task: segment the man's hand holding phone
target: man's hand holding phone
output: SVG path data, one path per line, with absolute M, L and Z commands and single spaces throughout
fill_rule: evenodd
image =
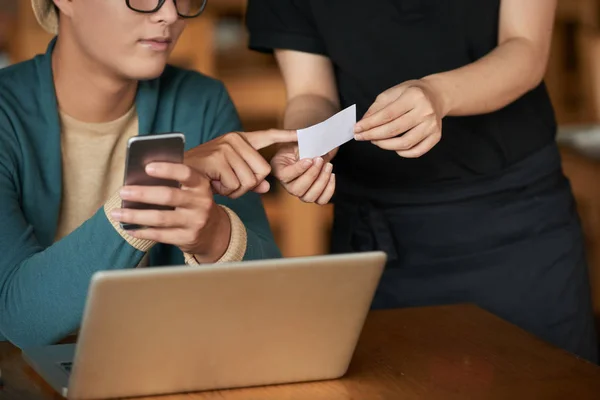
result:
M 111 215 L 115 220 L 124 223 L 145 226 L 145 229 L 127 231 L 130 235 L 136 238 L 150 240 L 177 246 L 184 252 L 194 255 L 199 262 L 212 262 L 220 258 L 227 248 L 229 242 L 231 225 L 227 213 L 215 204 L 209 180 L 196 170 L 184 164 L 164 163 L 152 163 L 147 165 L 146 172 L 151 177 L 180 182 L 181 187 L 154 186 L 124 186 L 120 192 L 121 198 L 128 201 L 167 207 L 174 209 L 129 209 L 125 208 L 114 210 Z
M 235 199 L 250 191 L 265 193 L 270 189 L 266 179 L 271 170 L 269 163 L 260 155 L 259 150 L 277 143 L 297 142 L 296 131 L 270 130 L 254 132 L 235 132 L 224 135 L 198 146 L 183 154 L 184 137 L 180 134 L 169 134 L 135 138 L 130 141 L 124 183 L 120 193 L 123 203 L 122 208 L 111 211 L 111 216 L 130 235 L 136 238 L 174 245 L 186 253 L 193 254 L 198 262 L 214 262 L 227 250 L 231 233 L 231 222 L 226 212 L 213 201 L 214 192 Z

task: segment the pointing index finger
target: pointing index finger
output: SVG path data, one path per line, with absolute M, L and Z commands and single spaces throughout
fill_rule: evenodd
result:
M 270 146 L 274 144 L 283 143 L 290 143 L 297 142 L 297 130 L 278 130 L 274 129 L 272 130 L 249 132 L 240 132 L 240 133 L 256 151 Z

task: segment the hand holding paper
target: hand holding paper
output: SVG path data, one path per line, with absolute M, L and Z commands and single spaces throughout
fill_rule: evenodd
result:
M 328 162 L 333 155 L 331 151 L 354 138 L 354 128 L 356 121 L 356 106 L 353 105 L 323 122 L 308 128 L 297 130 L 298 145 L 287 145 L 279 149 L 271 162 L 274 174 L 289 193 L 307 203 L 328 204 L 335 190 L 335 176 L 332 164 Z

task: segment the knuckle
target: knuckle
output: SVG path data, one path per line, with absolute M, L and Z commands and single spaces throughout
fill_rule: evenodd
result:
M 219 185 L 215 187 L 214 188 L 214 189 L 216 193 L 224 196 L 228 196 L 235 191 L 234 190 L 234 189 L 223 185 Z
M 256 172 L 259 177 L 261 180 L 265 178 L 270 174 L 272 170 L 270 165 L 269 164 L 265 162 L 266 163 L 260 163 L 262 164 L 258 167 Z
M 198 233 L 194 231 L 187 231 L 184 235 L 184 241 L 190 246 L 197 242 L 198 238 Z
M 206 156 L 206 165 L 209 166 L 213 166 L 221 161 L 223 157 L 223 155 L 219 147 L 218 151 L 213 152 Z
M 125 208 L 121 210 L 121 219 L 124 221 L 130 221 L 135 222 L 131 220 L 135 217 L 134 216 L 130 211 L 129 209 Z
M 425 98 L 425 94 L 421 88 L 412 86 L 414 87 L 409 88 L 408 90 L 409 90 L 412 97 L 417 100 L 421 100 Z
M 296 196 L 294 192 L 294 190 L 292 186 L 288 184 L 284 183 L 286 182 L 281 182 L 281 186 L 291 195 Z
M 298 188 L 292 187 L 288 187 L 288 192 L 294 196 L 300 198 L 302 197 L 304 193 L 300 190 Z
M 219 154 L 225 151 L 230 145 L 229 143 L 230 139 L 228 139 L 227 136 L 220 138 L 219 143 L 215 146 L 215 150 L 210 154 L 212 155 Z
M 235 142 L 236 141 L 232 139 L 230 140 L 222 143 L 220 147 L 221 147 L 221 151 L 222 155 L 230 153 L 233 151 L 234 151 Z
M 410 147 L 409 143 L 403 140 L 401 141 L 399 141 L 396 146 L 396 149 L 400 151 L 405 151 L 409 149 L 410 149 Z
M 229 142 L 235 140 L 239 136 L 239 132 L 235 131 L 236 132 L 230 132 L 224 135 L 223 138 L 223 142 Z
M 229 139 L 228 143 L 230 147 L 233 146 L 239 145 L 240 143 L 245 141 L 244 138 L 241 133 L 236 131 L 229 134 Z
M 382 112 L 382 116 L 385 121 L 391 121 L 395 118 L 393 110 L 389 109 L 387 109 Z
M 436 118 L 434 114 L 433 113 L 429 113 L 431 114 L 427 115 L 426 123 L 429 130 L 433 132 L 433 131 L 437 130 L 438 123 Z
M 224 179 L 222 178 L 219 185 L 218 184 L 220 191 L 225 191 L 229 193 L 234 192 L 234 191 L 239 189 L 240 185 L 239 179 L 238 181 L 236 177 L 228 177 L 228 179 Z
M 392 127 L 387 129 L 386 128 L 385 137 L 389 138 L 393 138 L 398 136 L 402 133 L 403 133 L 400 128 L 396 127 Z
M 175 203 L 177 199 L 177 194 L 175 190 L 171 189 L 170 189 L 165 192 L 165 199 L 166 203 L 171 204 Z
M 309 169 L 306 174 L 307 177 L 310 178 L 310 182 L 312 183 L 319 175 L 321 171 L 321 168 L 316 166 L 314 166 Z
M 188 166 L 184 166 L 183 172 L 182 175 L 183 180 L 187 181 L 191 180 L 194 176 L 195 172 L 193 169 Z
M 259 182 L 255 174 L 246 176 L 241 183 L 241 188 L 246 189 L 252 188 L 256 186 Z
M 389 96 L 386 92 L 379 94 L 376 98 L 375 102 L 377 102 L 386 103 L 389 98 Z

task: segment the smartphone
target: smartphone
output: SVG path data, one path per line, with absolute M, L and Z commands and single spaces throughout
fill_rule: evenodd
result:
M 184 158 L 185 140 L 184 134 L 177 132 L 144 136 L 138 136 L 130 138 L 127 144 L 126 160 L 124 178 L 124 186 L 158 186 L 179 187 L 180 183 L 176 181 L 157 178 L 149 176 L 145 170 L 147 165 L 154 162 L 182 163 Z M 166 210 L 173 209 L 173 207 L 134 202 L 122 200 L 122 208 L 137 209 L 147 209 Z M 121 223 L 121 227 L 126 230 L 135 230 L 144 228 L 145 227 L 133 224 Z

